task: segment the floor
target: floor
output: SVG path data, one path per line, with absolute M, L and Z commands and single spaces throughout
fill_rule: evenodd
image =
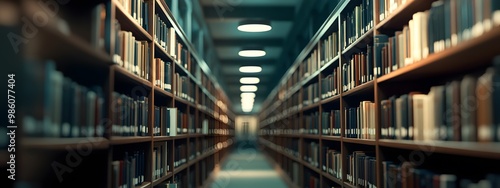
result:
M 215 179 L 210 187 L 213 188 L 287 188 L 286 184 L 279 174 L 275 170 L 271 165 L 264 154 L 251 144 L 244 143 L 236 144 L 236 148 L 227 157 L 222 165 L 220 170 L 216 175 Z

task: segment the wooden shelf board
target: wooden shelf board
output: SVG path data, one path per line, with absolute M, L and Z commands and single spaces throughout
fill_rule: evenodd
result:
M 347 182 L 343 182 L 344 187 L 353 188 L 357 188 L 357 186 L 355 186 Z
M 303 165 L 304 166 L 310 169 L 311 170 L 315 171 L 316 173 L 321 174 L 322 171 L 318 168 L 310 164 L 309 163 L 309 162 L 302 160 L 301 162 Z
M 294 138 L 299 138 L 302 136 L 299 134 L 281 134 L 277 135 L 272 135 L 275 136 L 287 137 Z
M 144 182 L 140 185 L 135 186 L 135 188 L 146 188 L 150 186 L 151 184 L 151 182 Z
M 184 139 L 189 138 L 189 135 L 187 134 L 179 134 L 176 136 L 169 136 L 171 137 L 175 140 L 180 139 Z
M 319 70 L 318 70 L 314 72 L 310 75 L 306 77 L 308 78 L 303 79 L 300 83 L 301 86 L 308 85 L 309 83 L 313 83 L 315 80 L 317 83 L 318 79 L 318 76 L 320 72 Z
M 62 66 L 69 66 L 74 68 L 79 67 L 77 68 L 83 67 L 102 70 L 108 70 L 109 66 L 113 64 L 113 60 L 109 54 L 105 53 L 104 49 L 100 50 L 95 48 L 88 42 L 73 34 L 68 35 L 64 34 L 58 30 L 49 26 L 40 28 L 40 34 L 36 35 L 33 39 L 34 42 L 27 46 L 28 51 L 32 46 L 35 50 L 40 51 L 38 55 L 40 58 L 49 59 L 53 59 L 54 61 Z
M 376 144 L 376 140 L 372 139 L 366 139 L 350 138 L 342 138 L 342 141 L 348 143 L 357 144 L 368 145 L 375 146 Z
M 130 72 L 123 67 L 120 66 L 116 64 L 112 66 L 115 72 L 115 77 L 118 79 L 115 79 L 115 82 L 123 82 L 136 84 L 144 86 L 146 88 L 151 89 L 152 83 L 149 81 L 141 77 Z
M 375 81 L 373 80 L 370 81 L 365 83 L 364 83 L 358 86 L 343 93 L 342 92 L 342 96 L 351 96 L 363 93 L 373 93 L 374 91 L 374 86 Z M 372 92 L 369 91 L 371 90 Z
M 149 136 L 129 136 L 131 137 L 112 136 L 110 141 L 111 143 L 111 145 L 115 145 L 130 144 L 146 142 L 150 141 L 153 139 Z
M 334 141 L 338 141 L 340 142 L 341 140 L 341 138 L 342 137 L 338 136 L 322 135 L 321 139 L 323 140 Z
M 170 178 L 174 175 L 173 174 L 172 172 L 167 172 L 167 174 L 158 179 L 153 181 L 152 186 L 153 187 L 161 183 L 162 182 L 163 182 L 169 178 Z
M 310 134 L 302 134 L 301 137 L 309 139 L 320 139 L 320 135 Z
M 174 169 L 174 173 L 178 173 L 184 170 L 190 166 L 189 162 L 184 163 L 186 164 L 182 164 L 182 165 L 175 168 Z
M 356 49 L 355 47 L 364 48 L 366 48 L 366 44 L 373 40 L 374 29 L 372 28 L 371 28 L 357 39 L 351 44 L 345 48 L 342 52 L 342 55 L 348 55 L 352 53 L 349 53 Z
M 384 75 L 376 80 L 380 83 L 390 81 L 403 81 L 412 79 L 427 78 L 431 78 L 434 76 L 442 76 L 451 73 L 470 70 L 490 65 L 494 56 L 500 54 L 500 48 L 495 48 L 500 42 L 500 26 L 495 26 L 493 29 L 476 38 L 463 42 L 458 45 L 437 53 L 431 54 L 426 58 L 422 60 L 401 68 L 386 75 Z
M 500 159 L 500 150 L 494 148 L 500 148 L 500 143 L 494 143 L 496 142 L 488 143 L 469 142 L 451 141 L 424 141 L 402 140 L 392 140 L 382 139 L 378 142 L 380 146 L 403 149 L 427 152 L 434 152 L 439 153 L 465 156 L 485 158 Z
M 66 147 L 75 148 L 79 146 L 91 144 L 93 149 L 107 149 L 110 143 L 108 139 L 101 137 L 83 137 L 79 138 L 23 138 L 21 146 L 29 149 L 33 148 L 40 149 L 66 149 Z
M 155 58 L 160 58 L 164 60 L 164 61 L 166 60 L 170 62 L 174 63 L 175 59 L 169 54 L 160 46 L 156 40 L 155 39 L 154 45 L 155 43 Z
M 338 55 L 326 63 L 320 68 L 319 72 L 322 72 L 326 70 L 331 66 L 336 64 L 336 63 L 339 59 L 340 56 Z
M 394 30 L 396 29 L 400 30 L 405 26 L 403 25 L 408 25 L 409 20 L 411 20 L 413 16 L 413 14 L 418 12 L 421 11 L 427 10 L 430 8 L 433 1 L 407 0 L 407 1 L 404 5 L 400 5 L 397 9 L 390 14 L 385 16 L 385 19 L 381 21 L 382 22 L 376 24 L 375 28 L 378 30 L 388 29 L 390 30 Z M 377 16 L 379 15 L 374 15 Z
M 323 170 L 321 174 L 328 179 L 340 185 L 344 184 L 342 183 L 344 182 L 340 179 L 336 178 L 332 175 L 326 172 L 325 173 Z
M 175 137 L 171 136 L 154 136 L 153 139 L 155 142 L 166 141 L 174 140 Z
M 306 106 L 301 109 L 302 112 L 311 110 L 317 108 L 318 108 L 321 103 L 320 102 L 316 102 L 316 103 Z
M 196 108 L 195 104 L 193 104 L 193 103 L 186 100 L 178 96 L 175 96 L 176 103 L 177 102 L 179 102 L 186 106 L 188 106 L 192 108 Z
M 158 87 L 159 86 L 154 86 L 154 89 L 155 93 L 161 94 L 162 96 L 170 98 L 173 98 L 174 96 L 171 92 L 165 91 L 165 90 Z
M 321 100 L 321 103 L 322 105 L 331 103 L 332 102 L 338 102 L 340 100 L 340 96 L 342 96 L 338 94 L 336 95 L 335 95 L 331 97 Z
M 131 15 L 125 11 L 124 7 L 117 1 L 119 0 L 112 0 L 114 5 L 116 5 L 116 18 L 120 24 L 121 29 L 124 30 L 132 32 L 134 37 L 136 38 L 136 40 L 146 41 L 150 42 L 153 41 L 151 36 L 143 27 L 139 25 Z

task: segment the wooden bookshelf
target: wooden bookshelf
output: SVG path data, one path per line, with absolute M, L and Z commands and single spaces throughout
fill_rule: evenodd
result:
M 313 52 L 321 41 L 332 33 L 343 30 L 339 21 L 355 8 L 361 1 L 341 1 L 299 54 L 279 83 L 265 101 L 259 116 L 261 133 L 259 141 L 269 155 L 287 174 L 291 173 L 290 164 L 283 164 L 282 160 L 298 162 L 301 170 L 299 177 L 303 184 L 309 184 L 305 170 L 318 173 L 319 187 L 330 186 L 324 181 L 334 182 L 337 187 L 359 187 L 348 182 L 348 156 L 353 157 L 355 152 L 363 151 L 376 160 L 371 163 L 373 172 L 367 172 L 373 175 L 374 183 L 377 187 L 384 187 L 383 162 L 393 162 L 397 165 L 401 165 L 400 156 L 410 161 L 413 154 L 421 152 L 432 155 L 422 162 L 420 168 L 442 174 L 444 169 L 452 168 L 457 171 L 445 171 L 451 174 L 458 174 L 472 177 L 478 174 L 496 173 L 497 164 L 500 159 L 498 140 L 488 141 L 460 141 L 455 137 L 444 140 L 395 139 L 385 139 L 382 134 L 384 123 L 382 100 L 388 100 L 392 96 L 400 96 L 415 91 L 426 94 L 431 88 L 462 79 L 466 75 L 473 75 L 476 80 L 492 65 L 493 58 L 500 54 L 500 48 L 495 48 L 500 41 L 500 26 L 493 24 L 490 30 L 462 41 L 443 50 L 429 54 L 418 61 L 401 66 L 380 76 L 374 74 L 372 80 L 367 79 L 355 87 L 344 91 L 341 85 L 352 81 L 344 79 L 345 74 L 359 74 L 357 73 L 344 73 L 342 65 L 350 62 L 350 56 L 355 53 L 368 54 L 367 46 L 371 46 L 373 68 L 376 60 L 373 53 L 381 47 L 375 47 L 375 37 L 383 34 L 392 37 L 413 19 L 413 14 L 429 10 L 436 0 L 423 2 L 415 0 L 407 0 L 396 8 L 381 21 L 379 19 L 379 1 L 370 1 L 373 12 L 373 23 L 371 28 L 363 28 L 363 33 L 344 49 L 338 50 L 340 55 L 326 62 L 315 71 L 304 77 L 301 66 Z M 347 133 L 351 119 L 346 119 L 350 113 L 345 109 L 357 107 L 361 101 L 370 101 L 375 107 L 374 116 L 368 124 L 374 129 L 373 139 L 353 138 L 348 137 Z M 319 91 L 323 92 L 321 83 L 326 76 L 331 74 L 336 69 L 340 69 L 340 94 L 314 102 L 310 105 L 303 105 L 303 96 L 308 92 L 304 86 L 318 82 Z M 342 179 L 337 179 L 327 172 L 322 171 L 301 158 L 310 155 L 312 142 L 316 143 L 318 159 L 321 167 L 326 154 L 322 147 L 326 147 L 340 153 L 342 160 Z M 340 110 L 341 137 L 322 134 L 322 112 L 328 112 L 332 110 Z M 298 128 L 302 131 L 310 126 L 304 121 L 306 117 L 315 112 L 320 114 L 317 120 L 319 134 L 283 134 L 285 130 L 296 129 L 295 125 L 290 122 L 288 118 L 293 117 L 300 123 Z M 486 167 L 473 174 L 465 169 L 457 168 L 456 163 L 448 161 L 450 157 L 471 165 L 470 169 L 476 166 Z M 299 158 L 284 152 L 284 148 L 296 147 L 297 142 Z M 297 84 L 293 76 L 297 71 L 301 74 Z M 288 111 L 292 106 L 298 106 L 298 111 Z M 340 32 L 338 47 L 342 41 Z M 271 128 L 278 129 L 278 133 L 272 131 Z M 333 128 L 330 122 L 325 126 Z M 294 93 L 300 97 L 294 98 Z
M 143 151 L 143 182 L 131 187 L 142 188 L 152 188 L 168 181 L 187 178 L 192 180 L 196 188 L 206 182 L 205 177 L 197 177 L 202 174 L 199 166 L 204 162 L 208 163 L 205 169 L 208 174 L 227 152 L 232 142 L 235 115 L 230 109 L 231 104 L 204 60 L 197 52 L 177 22 L 171 11 L 163 0 L 145 0 L 143 6 L 148 6 L 146 22 L 148 29 L 143 28 L 118 0 L 105 0 L 88 3 L 77 3 L 59 7 L 64 13 L 58 14 L 63 20 L 68 18 L 70 34 L 66 34 L 51 26 L 41 27 L 40 31 L 27 47 L 27 57 L 33 57 L 43 62 L 50 59 L 56 62 L 56 70 L 85 88 L 90 88 L 96 85 L 102 88 L 103 107 L 102 111 L 106 112 L 100 123 L 105 127 L 104 137 L 61 138 L 55 137 L 31 138 L 27 137 L 20 140 L 19 153 L 28 153 L 50 162 L 64 162 L 66 155 L 74 149 L 81 156 L 82 161 L 96 161 L 95 164 L 73 165 L 71 169 L 79 172 L 64 175 L 72 184 L 85 185 L 91 184 L 86 177 L 96 179 L 94 187 L 113 187 L 115 162 L 132 159 L 138 160 Z M 121 30 L 131 32 L 137 41 L 146 41 L 149 53 L 140 54 L 142 58 L 149 60 L 149 78 L 146 79 L 131 72 L 116 62 L 116 29 L 114 23 L 119 23 Z M 133 113 L 128 109 L 117 109 L 114 92 L 129 97 L 137 103 L 137 97 L 145 97 L 144 103 L 148 105 L 143 119 L 149 132 L 142 136 L 116 136 L 115 126 L 122 126 L 123 121 L 138 121 L 135 116 L 127 116 Z M 177 42 L 181 43 L 193 59 L 189 70 L 179 64 L 174 57 L 162 48 L 154 37 L 156 25 L 154 18 L 154 12 L 164 15 L 161 19 L 170 27 L 174 27 Z M 184 125 L 194 125 L 192 133 L 183 134 L 179 133 L 175 136 L 153 135 L 157 119 L 154 107 L 176 108 L 181 112 L 192 116 Z M 171 79 L 176 72 L 187 77 L 187 81 L 193 83 L 192 88 L 188 88 L 194 101 L 189 101 L 175 95 L 175 86 L 171 92 L 156 86 L 156 70 L 161 70 L 155 65 L 154 58 L 159 58 L 166 62 L 171 62 Z M 94 16 L 95 6 L 102 4 L 101 16 L 106 15 L 111 21 L 101 23 L 106 28 L 100 28 L 110 39 L 102 38 L 105 44 L 102 48 L 93 47 L 91 40 L 95 33 L 90 28 L 96 23 L 89 18 Z M 70 187 L 70 185 L 56 183 L 57 178 L 43 174 L 38 174 L 37 166 L 29 166 L 31 174 L 22 166 L 20 176 L 24 178 L 29 176 L 37 186 L 55 187 L 59 186 Z M 153 172 L 156 166 L 153 162 L 158 157 L 153 155 L 156 149 L 163 152 L 160 158 L 164 165 L 169 165 L 171 169 L 165 169 L 164 175 L 154 180 Z M 178 146 L 182 146 L 185 152 L 178 155 L 187 162 L 174 169 L 174 158 Z M 208 135 L 193 132 L 201 125 L 202 120 L 208 120 L 210 125 Z M 91 147 L 90 155 L 81 149 L 82 145 Z M 75 17 L 86 21 L 81 23 L 71 23 Z M 225 130 L 229 134 L 215 134 L 216 129 Z M 24 17 L 43 10 L 26 11 Z M 34 7 L 39 7 L 35 2 L 27 1 Z M 0 153 L 0 161 L 4 161 L 4 153 Z M 207 99 L 203 105 L 201 99 L 204 95 Z M 202 147 L 201 142 L 208 142 L 208 145 Z M 84 26 L 89 27 L 87 31 L 81 31 Z M 194 76 L 190 71 L 202 73 Z M 182 187 L 187 187 L 188 182 L 183 182 Z M 228 121 L 223 121 L 220 117 L 227 117 Z M 121 113 L 123 120 L 116 116 Z M 43 107 L 35 110 L 43 112 Z M 203 84 L 201 76 L 206 78 Z M 146 110 L 144 105 L 141 110 Z

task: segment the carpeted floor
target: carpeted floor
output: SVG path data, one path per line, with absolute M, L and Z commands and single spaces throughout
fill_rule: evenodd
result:
M 230 154 L 222 165 L 220 170 L 217 174 L 215 180 L 210 187 L 213 188 L 285 188 L 287 187 L 285 183 L 279 175 L 272 167 L 266 159 L 263 153 L 252 147 L 247 148 L 237 148 Z

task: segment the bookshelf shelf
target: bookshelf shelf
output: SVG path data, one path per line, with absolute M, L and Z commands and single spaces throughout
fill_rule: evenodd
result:
M 322 140 L 335 141 L 341 142 L 340 141 L 342 140 L 340 136 L 334 136 L 326 135 L 322 135 Z
M 391 30 L 399 29 L 403 28 L 404 24 L 407 24 L 409 20 L 411 20 L 413 14 L 417 12 L 427 10 L 430 8 L 433 1 L 426 1 L 422 2 L 418 0 L 406 0 L 406 3 L 400 6 L 390 14 L 385 16 L 385 19 L 384 19 L 378 23 L 375 27 L 378 30 L 386 30 L 384 29 Z M 376 17 L 379 15 L 373 15 Z
M 146 136 L 128 137 L 123 137 L 113 136 L 110 141 L 110 144 L 113 145 L 119 145 L 130 144 L 141 143 L 151 141 L 151 137 L 150 136 Z
M 306 106 L 301 109 L 302 112 L 306 111 L 310 111 L 319 107 L 320 105 L 320 103 L 318 102 L 313 103 L 315 104 L 311 104 Z
M 302 134 L 301 137 L 309 139 L 320 139 L 320 136 L 319 135 L 307 134 Z
M 476 176 L 462 168 L 457 168 L 455 163 L 444 159 L 452 156 L 473 166 L 478 165 L 490 166 L 500 160 L 499 141 L 497 137 L 477 132 L 471 132 L 471 138 L 488 140 L 488 142 L 392 140 L 380 139 L 399 123 L 407 121 L 408 116 L 397 114 L 402 111 L 419 110 L 421 106 L 407 105 L 422 101 L 422 106 L 443 110 L 432 115 L 443 118 L 447 121 L 473 113 L 474 120 L 466 125 L 472 125 L 475 130 L 480 128 L 479 118 L 489 122 L 491 117 L 497 114 L 497 108 L 491 108 L 485 104 L 479 108 L 469 111 L 455 109 L 457 103 L 463 107 L 464 100 L 480 101 L 488 99 L 488 104 L 498 101 L 496 96 L 486 99 L 479 99 L 478 91 L 487 88 L 498 88 L 494 83 L 498 75 L 498 67 L 493 62 L 500 53 L 500 48 L 495 48 L 500 42 L 500 25 L 484 23 L 491 15 L 484 15 L 484 20 L 478 20 L 474 15 L 485 14 L 476 7 L 485 6 L 485 10 L 498 10 L 492 4 L 473 1 L 461 2 L 441 0 L 445 3 L 434 1 L 403 0 L 398 2 L 386 1 L 342 1 L 331 14 L 341 16 L 331 16 L 322 24 L 329 28 L 319 28 L 263 104 L 259 119 L 262 136 L 265 140 L 260 140 L 283 169 L 291 173 L 293 164 L 280 162 L 284 158 L 295 159 L 283 152 L 283 148 L 293 148 L 299 145 L 299 169 L 319 170 L 301 158 L 305 156 L 333 157 L 342 159 L 342 177 L 346 178 L 350 164 L 359 165 L 360 160 L 365 160 L 361 165 L 371 175 L 369 183 L 381 188 L 387 176 L 381 164 L 392 164 L 399 165 L 398 154 L 416 151 L 422 151 L 428 153 L 435 153 L 436 157 L 429 157 L 420 168 L 434 172 L 441 172 L 443 168 L 453 168 L 458 171 L 451 173 L 460 178 L 452 183 L 457 183 L 466 176 Z M 304 60 L 316 53 L 318 42 L 330 36 L 330 32 L 340 32 L 337 45 L 342 48 L 343 41 L 350 41 L 355 34 L 370 26 L 365 19 L 373 14 L 374 27 L 363 34 L 351 44 L 341 51 L 341 55 L 331 60 L 307 77 L 300 75 L 310 67 L 315 68 L 317 62 Z M 339 76 L 329 78 L 327 87 L 334 88 L 359 79 L 373 76 L 374 79 L 330 98 L 326 98 L 307 106 L 303 106 L 304 101 L 311 98 L 309 95 L 310 89 L 303 86 L 321 79 L 318 90 L 324 92 L 324 79 L 335 73 Z M 318 128 L 335 125 L 341 127 L 342 136 L 301 134 L 297 136 L 284 134 L 269 134 L 270 124 L 279 125 L 282 130 L 296 129 L 297 125 L 289 122 L 290 115 L 299 123 L 298 128 L 307 132 L 322 132 Z M 313 173 L 301 172 L 298 178 L 302 186 L 310 181 L 322 187 L 331 187 L 323 179 L 329 179 L 345 187 L 359 187 L 350 184 L 345 180 L 334 179 L 325 172 L 318 176 Z M 346 130 L 360 131 L 364 125 L 369 125 L 370 130 L 375 129 L 370 139 L 347 138 Z M 420 40 L 437 41 L 435 49 L 445 49 L 429 55 L 425 54 L 427 48 L 418 46 Z M 441 133 L 441 137 L 456 138 L 457 127 L 466 128 L 461 119 L 460 123 L 447 124 L 455 129 L 451 136 Z M 420 61 L 403 66 L 401 60 L 411 56 L 415 57 L 423 56 Z M 418 114 L 419 118 L 408 120 L 414 123 L 432 116 Z M 496 173 L 495 168 L 481 169 L 481 174 Z M 389 12 L 382 21 L 378 21 L 380 11 Z M 413 127 L 414 131 L 423 128 L 418 126 L 426 126 L 425 122 Z M 446 104 L 434 104 L 431 99 L 435 100 L 446 101 Z M 429 29 L 439 33 L 439 37 L 429 34 Z M 292 106 L 297 106 L 297 113 L 288 111 Z M 406 28 L 410 21 L 426 25 L 411 25 Z M 332 117 L 332 110 L 339 110 L 341 115 L 336 114 Z M 464 26 L 464 19 L 469 20 L 471 26 Z M 428 33 L 418 33 L 419 27 L 427 27 L 421 31 Z M 378 69 L 383 70 L 381 76 L 374 71 Z M 322 119 L 328 112 L 331 119 Z M 395 68 L 401 66 L 395 70 L 388 70 L 391 65 Z M 418 96 L 414 98 L 409 97 L 417 92 Z M 381 126 L 390 124 L 390 129 Z M 417 48 L 411 52 L 407 48 Z M 424 48 L 423 52 L 419 52 L 418 48 Z M 292 98 L 293 94 L 298 94 L 297 98 Z M 443 14 L 443 19 L 436 19 Z M 363 63 L 374 63 L 369 66 Z M 460 12 L 451 8 L 459 8 Z M 465 99 L 463 94 L 471 98 Z M 349 163 L 344 161 L 355 159 Z
M 351 44 L 345 48 L 342 52 L 343 55 L 350 55 L 354 53 L 356 52 L 354 51 L 359 51 L 360 48 L 366 48 L 366 45 L 370 43 L 373 39 L 374 29 L 372 28 L 367 31 L 367 32 L 363 34 Z
M 371 93 L 373 93 L 374 89 L 375 81 L 373 80 L 368 82 L 367 82 L 347 91 L 343 93 L 342 94 L 343 97 L 347 97 L 354 96 L 358 94 Z
M 336 178 L 330 174 L 323 171 L 322 173 L 321 171 L 322 176 L 340 185 L 344 184 L 342 183 L 344 182 L 340 179 Z
M 67 35 L 56 29 L 50 26 L 40 28 L 40 33 L 33 38 L 34 41 L 41 41 L 37 43 L 34 42 L 26 47 L 29 52 L 31 48 L 35 48 L 38 51 L 40 58 L 52 59 L 58 62 L 64 62 L 60 64 L 69 67 L 81 67 L 96 70 L 105 70 L 109 69 L 109 66 L 113 64 L 112 58 L 104 52 L 104 49 L 100 50 L 93 47 L 90 44 L 74 34 Z M 44 44 L 50 44 L 49 48 Z
M 158 179 L 154 180 L 152 184 L 151 184 L 153 187 L 161 183 L 162 182 L 163 182 L 172 177 L 173 177 L 173 172 L 167 172 L 167 174 Z
M 376 141 L 373 139 L 366 139 L 350 138 L 342 138 L 342 141 L 347 143 L 358 144 L 374 146 L 376 145 Z
M 487 143 L 469 142 L 447 141 L 422 141 L 400 140 L 390 140 L 382 139 L 378 141 L 380 146 L 395 148 L 426 152 L 430 153 L 434 152 L 439 153 L 465 156 L 485 158 L 498 159 L 500 158 L 500 150 L 494 150 L 491 148 L 500 148 L 500 143 Z
M 23 138 L 21 145 L 26 148 L 35 149 L 57 149 L 55 150 L 70 148 L 84 147 L 89 146 L 93 149 L 106 149 L 109 147 L 110 143 L 108 139 L 101 137 L 84 137 L 80 138 Z
M 153 140 L 156 142 L 168 141 L 173 140 L 176 138 L 173 136 L 154 136 Z
M 164 90 L 164 89 L 159 88 L 158 86 L 154 86 L 155 95 L 156 94 L 158 94 L 164 97 L 173 98 L 174 96 L 173 94 L 169 92 Z
M 491 58 L 500 53 L 500 49 L 490 47 L 500 43 L 500 26 L 496 26 L 491 30 L 476 38 L 464 42 L 443 51 L 437 53 L 431 54 L 426 58 L 422 60 L 409 65 L 383 76 L 377 79 L 377 82 L 382 83 L 384 82 L 403 81 L 414 79 L 430 78 L 445 75 L 447 74 L 473 70 L 479 68 L 484 67 L 491 64 Z
M 169 54 L 161 47 L 160 46 L 157 41 L 154 42 L 155 46 L 155 57 L 158 58 L 166 59 L 173 62 L 175 61 L 175 58 L 174 58 Z
M 151 184 L 151 182 L 145 182 L 140 185 L 134 187 L 136 188 L 146 188 L 150 186 Z
M 115 82 L 122 83 L 128 83 L 134 85 L 139 85 L 150 90 L 151 90 L 152 83 L 151 82 L 132 73 L 126 70 L 125 68 L 118 65 L 113 65 L 112 67 L 115 73 L 115 75 L 117 79 L 115 79 Z
M 127 31 L 131 31 L 136 39 L 139 40 L 146 41 L 150 42 L 153 41 L 151 35 L 141 26 L 135 21 L 131 15 L 127 13 L 123 7 L 118 1 L 119 0 L 112 0 L 112 1 L 116 8 L 116 17 L 117 19 L 120 23 L 120 27 L 125 30 Z
M 349 183 L 345 182 L 343 182 L 343 186 L 349 188 L 357 188 L 357 186 L 355 186 Z
M 319 174 L 323 173 L 322 172 L 319 168 L 312 165 L 308 162 L 303 160 L 301 162 L 303 165 L 311 170 L 312 170 L 317 173 Z
M 341 96 L 342 95 L 337 95 L 321 100 L 321 104 L 323 105 L 328 104 L 334 102 L 338 102 L 340 100 Z
M 99 115 L 110 122 L 123 121 L 124 125 L 135 122 L 148 125 L 150 136 L 114 136 L 113 128 L 108 126 L 105 138 L 24 138 L 19 141 L 20 148 L 23 152 L 35 150 L 41 154 L 40 158 L 55 161 L 58 154 L 68 148 L 77 149 L 83 145 L 87 145 L 98 151 L 87 157 L 91 164 L 79 165 L 80 172 L 63 175 L 72 183 L 74 179 L 78 185 L 88 185 L 87 176 L 97 177 L 97 187 L 119 187 L 119 181 L 129 176 L 127 169 L 142 168 L 146 181 L 135 188 L 151 188 L 171 180 L 185 187 L 189 184 L 185 181 L 197 181 L 192 185 L 201 185 L 207 180 L 199 175 L 213 170 L 213 164 L 218 162 L 227 152 L 227 147 L 215 149 L 201 148 L 200 143 L 208 141 L 219 146 L 234 136 L 234 122 L 235 114 L 223 107 L 230 106 L 229 100 L 205 62 L 198 54 L 164 0 L 142 0 L 133 5 L 125 6 L 120 3 L 129 1 L 113 0 L 99 1 L 93 2 L 76 2 L 69 5 L 59 7 L 61 20 L 50 18 L 50 25 L 39 28 L 37 35 L 30 39 L 30 44 L 26 46 L 27 57 L 44 63 L 49 60 L 54 60 L 56 65 L 55 69 L 67 78 L 81 85 L 66 87 L 62 94 L 64 110 L 68 109 L 85 115 L 78 116 L 76 121 L 95 121 L 82 118 L 93 118 L 87 112 L 76 108 L 81 106 L 90 111 L 93 106 L 80 102 L 77 107 L 67 107 L 72 100 L 69 94 L 91 104 L 104 105 L 94 107 L 96 112 L 105 112 Z M 178 136 L 152 136 L 153 127 L 160 121 L 162 129 L 167 122 L 161 122 L 171 115 L 164 112 L 168 108 L 176 108 L 181 112 L 192 116 L 178 125 L 184 127 L 193 123 L 198 127 L 202 119 L 208 121 L 209 125 L 227 134 L 178 134 Z M 180 65 L 176 58 L 166 52 L 154 37 L 155 32 L 155 13 L 159 14 L 166 26 L 174 29 L 173 35 L 182 46 L 184 55 L 193 61 L 185 67 Z M 179 157 L 192 160 L 168 173 L 159 179 L 152 181 L 152 174 L 159 162 L 173 167 L 173 158 L 178 155 L 187 155 Z M 163 72 L 167 73 L 163 79 L 174 78 L 173 72 L 183 76 L 183 82 L 171 84 L 179 86 L 170 92 L 156 86 L 156 75 Z M 140 68 L 148 67 L 149 78 L 145 79 L 126 68 L 130 64 L 120 65 L 118 61 L 118 53 L 138 63 Z M 57 184 L 55 176 L 32 174 L 40 177 L 30 177 L 37 186 L 48 187 Z M 161 69 L 156 63 L 155 57 L 171 63 L 170 72 Z M 138 89 L 144 91 L 141 96 L 148 100 L 137 99 L 133 96 L 127 96 Z M 172 94 L 183 92 L 187 94 L 186 89 L 192 99 L 188 100 Z M 21 17 L 31 16 L 41 10 L 23 11 Z M 73 33 L 68 34 L 56 28 L 65 24 Z M 117 106 L 113 106 L 117 100 L 115 91 L 123 101 Z M 143 24 L 136 21 L 133 11 L 142 18 Z M 223 114 L 232 123 L 225 123 L 220 120 Z M 26 6 L 37 7 L 36 2 L 27 2 Z M 36 99 L 39 104 L 49 104 L 41 99 Z M 156 107 L 160 107 L 160 118 L 156 120 L 158 111 Z M 204 162 L 208 163 L 204 169 L 198 168 Z M 63 113 L 62 118 L 68 119 L 70 115 Z M 114 107 L 119 107 L 123 113 L 118 113 Z M 191 152 L 197 152 L 196 158 L 192 158 Z M 100 96 L 95 98 L 91 90 Z M 137 165 L 133 167 L 116 164 Z M 0 161 L 5 161 L 4 156 L 0 156 Z M 172 11 L 185 11 L 181 8 Z M 41 84 L 48 81 L 40 79 Z M 150 62 L 147 66 L 142 62 Z M 44 79 L 52 77 L 44 75 Z M 35 116 L 28 112 L 27 116 Z M 118 48 L 121 43 L 123 49 Z M 67 22 L 62 24 L 61 19 Z M 135 37 L 135 42 L 130 35 Z

